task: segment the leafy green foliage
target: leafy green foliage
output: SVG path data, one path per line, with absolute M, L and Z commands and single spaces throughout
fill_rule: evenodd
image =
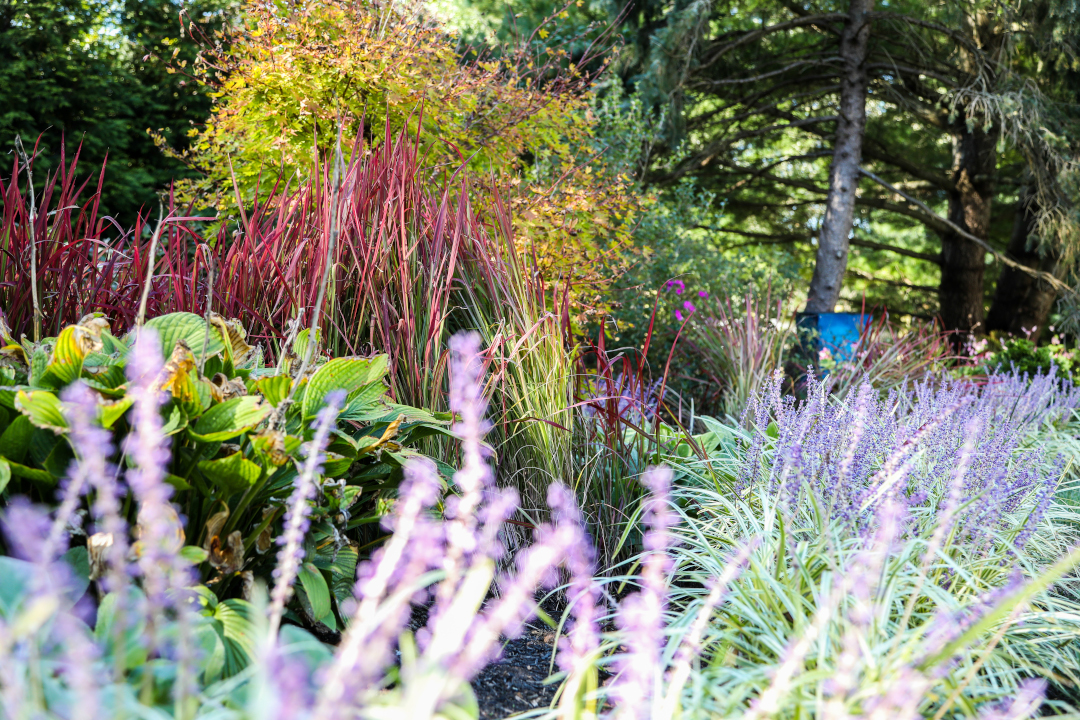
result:
M 194 61 L 198 48 L 191 35 L 211 34 L 221 24 L 230 0 L 199 0 L 183 3 L 173 0 L 66 0 L 59 2 L 30 0 L 0 5 L 0 147 L 8 153 L 19 134 L 30 151 L 39 135 L 44 134 L 35 166 L 35 182 L 41 190 L 47 176 L 78 151 L 86 167 L 101 166 L 108 157 L 108 180 L 100 200 L 102 210 L 130 221 L 139 209 L 156 210 L 157 192 L 166 188 L 172 179 L 191 174 L 182 164 L 159 153 L 148 131 L 160 132 L 180 147 L 186 146 L 186 134 L 192 124 L 204 122 L 211 105 L 204 87 L 170 70 L 169 64 L 185 65 Z
M 1049 374 L 1052 370 L 1059 378 L 1077 380 L 1074 375 L 1075 363 L 1072 353 L 1061 345 L 1037 345 L 1029 339 L 1009 337 L 1001 340 L 999 348 L 989 358 L 986 363 L 989 369 L 1007 371 L 1014 369 L 1018 372 L 1034 376 L 1038 374 Z
M 302 601 L 310 607 L 309 620 L 336 628 L 337 594 L 329 590 L 351 584 L 358 556 L 358 546 L 396 491 L 404 461 L 417 452 L 409 447 L 423 437 L 447 431 L 447 418 L 389 402 L 385 382 L 387 357 L 339 358 L 319 365 L 304 379 L 261 366 L 245 341 L 243 327 L 211 315 L 211 322 L 191 313 L 173 313 L 148 322 L 162 339 L 162 350 L 169 359 L 156 385 L 169 397 L 162 410 L 165 432 L 172 437 L 168 477 L 186 521 L 185 534 L 200 576 L 221 600 L 209 604 L 221 635 L 224 673 L 231 674 L 243 665 L 228 633 L 235 614 L 246 612 L 233 598 L 253 576 L 269 580 L 273 554 L 268 552 L 301 459 L 300 447 L 310 436 L 314 412 L 329 391 L 347 392 L 346 419 L 338 424 L 325 467 L 326 480 L 313 512 L 314 542 L 326 548 L 301 572 Z M 123 338 L 114 337 L 103 317 L 89 317 L 40 343 L 10 341 L 4 351 L 9 360 L 2 370 L 9 391 L 0 396 L 0 459 L 4 494 L 47 495 L 65 474 L 74 454 L 66 438 L 68 426 L 62 392 L 67 385 L 80 380 L 96 390 L 100 420 L 120 438 L 127 434 L 129 406 L 123 370 L 134 332 Z M 295 402 L 283 402 L 295 383 Z

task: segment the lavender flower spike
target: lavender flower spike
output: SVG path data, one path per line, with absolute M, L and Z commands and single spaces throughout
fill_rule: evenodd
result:
M 658 717 L 664 718 L 675 717 L 677 705 L 683 688 L 690 675 L 692 661 L 698 654 L 705 629 L 712 617 L 713 612 L 723 599 L 731 582 L 741 573 L 758 542 L 756 539 L 744 547 L 729 561 L 720 577 L 712 579 L 710 591 L 689 630 L 684 637 L 674 660 L 674 668 L 668 680 L 668 688 Z
M 548 501 L 557 524 L 573 528 L 575 535 L 567 550 L 566 565 L 570 575 L 567 597 L 573 617 L 573 624 L 570 628 L 568 637 L 561 639 L 557 660 L 560 670 L 570 673 L 587 662 L 588 657 L 599 647 L 599 636 L 598 623 L 600 615 L 599 601 L 600 593 L 595 580 L 595 548 L 585 532 L 582 518 L 573 491 L 560 483 L 554 483 L 548 487 Z
M 616 717 L 633 719 L 651 715 L 651 703 L 655 700 L 653 691 L 659 680 L 660 655 L 663 648 L 667 589 L 667 575 L 673 563 L 668 551 L 671 544 L 670 529 L 677 521 L 669 505 L 668 494 L 672 477 L 671 469 L 663 467 L 649 469 L 641 480 L 651 491 L 646 500 L 643 522 L 648 529 L 643 538 L 646 555 L 642 562 L 642 590 L 621 602 L 615 623 L 626 635 L 627 652 L 618 661 L 619 676 L 614 691 L 617 710 Z
M 135 399 L 133 411 L 133 434 L 129 436 L 126 448 L 136 467 L 127 472 L 128 482 L 138 502 L 138 567 L 147 597 L 150 647 L 156 647 L 160 639 L 157 630 L 164 624 L 165 610 L 170 604 L 175 611 L 177 627 L 176 638 L 177 678 L 173 688 L 174 700 L 179 708 L 195 690 L 194 647 L 189 629 L 191 610 L 186 589 L 190 584 L 190 566 L 179 554 L 184 542 L 184 531 L 178 513 L 170 502 L 172 487 L 165 482 L 166 468 L 170 459 L 169 440 L 163 433 L 159 407 L 163 398 L 159 379 L 163 366 L 157 333 L 146 327 L 140 329 L 128 358 L 126 369 L 130 384 L 129 392 Z
M 1021 683 L 1017 693 L 1011 704 L 1006 707 L 994 707 L 979 713 L 978 720 L 1026 720 L 1036 715 L 1044 699 L 1047 684 L 1045 680 L 1032 678 Z
M 487 406 L 482 393 L 483 366 L 480 356 L 480 337 L 477 333 L 457 334 L 449 341 L 452 354 L 450 397 L 450 409 L 461 417 L 453 428 L 462 441 L 463 465 L 452 477 L 461 494 L 448 498 L 445 514 L 449 521 L 446 525 L 447 549 L 443 565 L 447 578 L 440 584 L 430 616 L 435 621 L 456 590 L 466 559 L 477 550 L 480 541 L 476 528 L 476 516 L 486 490 L 494 485 L 492 471 L 486 461 L 488 451 L 482 440 L 489 427 L 483 416 Z
M 310 501 L 315 496 L 317 476 L 321 474 L 330 433 L 335 424 L 340 407 L 344 400 L 344 392 L 336 391 L 327 395 L 326 404 L 318 413 L 315 421 L 313 438 L 307 446 L 305 463 L 295 483 L 294 490 L 288 502 L 288 508 L 284 522 L 284 532 L 277 540 L 282 547 L 277 556 L 277 566 L 273 572 L 275 582 L 270 598 L 269 636 L 272 642 L 277 635 L 285 605 L 291 596 L 294 583 L 304 557 L 303 541 L 308 529 L 311 510 Z
M 328 720 L 352 714 L 349 708 L 352 699 L 366 689 L 366 680 L 373 674 L 378 662 L 373 662 L 358 678 L 358 670 L 364 663 L 364 655 L 383 656 L 388 647 L 369 647 L 369 640 L 378 631 L 387 629 L 380 626 L 379 606 L 394 585 L 404 560 L 409 555 L 435 561 L 439 553 L 433 550 L 428 524 L 423 522 L 423 511 L 434 503 L 438 496 L 439 483 L 435 469 L 429 460 L 410 460 L 405 467 L 405 480 L 399 492 L 399 499 L 395 506 L 393 533 L 371 560 L 358 567 L 359 578 L 355 592 L 359 604 L 351 616 L 347 631 L 343 637 L 332 665 L 328 668 L 313 716 Z M 386 636 L 380 638 L 386 645 L 390 642 Z
M 96 492 L 93 510 L 97 533 L 90 540 L 92 579 L 104 574 L 106 592 L 117 592 L 129 581 L 126 568 L 127 546 L 127 524 L 121 513 L 121 489 L 107 458 L 112 451 L 111 433 L 95 423 L 97 404 L 95 393 L 80 380 L 67 387 L 61 395 L 70 424 L 70 437 L 78 456 L 77 472 L 82 473 Z M 95 553 L 95 548 L 103 548 L 103 552 Z

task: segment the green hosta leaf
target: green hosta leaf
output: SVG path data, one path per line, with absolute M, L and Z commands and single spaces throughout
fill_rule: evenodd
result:
M 9 483 L 12 476 L 11 468 L 9 462 L 4 458 L 0 456 L 0 493 L 1 495 Z
M 297 363 L 302 363 L 308 350 L 310 330 L 308 327 L 298 332 L 293 344 L 293 353 L 297 359 Z M 316 347 L 321 340 L 322 333 L 321 328 L 316 332 Z
M 205 442 L 219 442 L 234 438 L 255 427 L 272 412 L 272 406 L 261 403 L 261 398 L 256 396 L 246 396 L 226 401 L 213 406 L 199 417 L 190 432 L 195 439 Z
M 346 405 L 339 417 L 342 419 L 362 421 L 370 421 L 370 419 L 384 417 L 391 412 L 391 406 L 386 400 L 386 387 L 380 380 L 364 386 L 350 394 Z
M 164 480 L 166 482 L 178 491 L 191 490 L 192 487 L 184 478 L 171 473 L 166 473 Z
M 292 386 L 292 379 L 286 375 L 279 375 L 275 376 L 261 378 L 255 382 L 256 389 L 272 406 L 277 407 L 278 404 L 287 397 Z
M 70 549 L 61 556 L 62 560 L 68 564 L 72 571 L 69 584 L 64 590 L 71 607 L 84 595 L 90 583 L 90 568 L 88 551 L 85 546 L 78 546 Z
M 387 374 L 387 355 L 379 355 L 372 358 L 336 358 L 326 363 L 314 374 L 309 382 L 303 403 L 303 417 L 307 419 L 315 416 L 325 403 L 326 394 L 340 390 L 351 396 L 359 390 L 381 380 Z
M 301 657 L 310 673 L 314 674 L 316 670 L 330 662 L 333 657 L 331 649 L 304 629 L 296 625 L 288 624 L 281 626 L 279 642 L 282 653 L 290 657 Z
M 339 548 L 334 553 L 334 544 L 331 540 L 317 548 L 313 562 L 315 566 L 331 573 L 331 587 L 334 597 L 340 603 L 352 597 L 355 587 L 355 577 L 358 560 L 358 552 L 355 547 L 347 545 Z
M 4 581 L 0 583 L 0 616 L 10 621 L 18 611 L 27 596 L 28 590 L 35 574 L 34 567 L 28 562 L 5 556 L 0 556 L 0 576 Z
M 190 421 L 188 415 L 180 405 L 174 402 L 169 402 L 164 410 L 165 416 L 162 428 L 162 433 L 167 436 L 173 435 L 187 427 Z
M 332 612 L 330 591 L 326 581 L 322 574 L 315 565 L 309 562 L 302 565 L 298 572 L 298 578 L 311 605 L 312 615 L 321 622 L 326 622 L 325 618 Z
M 177 342 L 183 340 L 197 359 L 201 356 L 204 340 L 207 333 L 207 324 L 203 318 L 196 314 L 183 312 L 164 315 L 148 321 L 145 326 L 156 330 L 161 341 L 163 356 L 167 358 L 171 356 Z M 207 349 L 207 357 L 224 352 L 225 347 L 219 331 L 211 326 L 209 330 L 209 343 Z M 134 334 L 130 335 L 129 344 L 134 342 Z
M 133 404 L 135 398 L 129 397 L 124 397 L 114 401 L 99 402 L 97 406 L 99 421 L 104 428 L 109 429 L 120 419 Z
M 8 427 L 0 437 L 0 456 L 16 463 L 21 462 L 25 456 L 29 446 L 30 439 L 35 429 L 29 418 L 21 414 L 10 423 Z
M 244 458 L 240 451 L 223 458 L 198 462 L 199 470 L 215 485 L 220 488 L 228 496 L 244 490 L 256 483 L 260 477 L 261 469 L 259 465 Z
M 227 599 L 219 603 L 214 609 L 213 617 L 221 623 L 221 632 L 225 647 L 224 677 L 230 677 L 244 670 L 250 663 L 255 651 L 255 628 L 252 620 L 254 609 L 250 603 L 241 599 Z
M 196 646 L 199 651 L 200 663 L 203 682 L 207 684 L 212 683 L 220 678 L 225 666 L 225 646 L 224 641 L 213 619 L 200 617 L 200 623 L 195 629 Z
M 59 436 L 47 430 L 38 429 L 31 435 L 29 451 L 34 464 L 50 473 L 55 478 L 64 476 L 74 458 L 74 454 L 69 443 Z
M 31 385 L 35 385 L 45 375 L 45 371 L 49 361 L 49 352 L 46 345 L 47 340 L 33 347 L 28 351 L 30 372 L 29 377 Z
M 412 407 L 388 402 L 373 407 L 370 413 L 353 413 L 347 419 L 370 423 L 389 423 L 401 417 L 402 423 L 422 422 L 435 426 L 448 425 L 450 421 L 442 421 L 435 415 L 427 411 Z
M 184 559 L 192 565 L 197 565 L 205 562 L 208 556 L 208 552 L 203 548 L 196 546 L 187 545 L 182 548 L 179 554 Z
M 30 419 L 31 423 L 40 428 L 62 433 L 67 431 L 68 425 L 62 411 L 62 406 L 58 397 L 51 392 L 41 390 L 28 392 L 19 390 L 16 399 L 16 408 Z
M 132 609 L 138 607 L 144 599 L 142 593 L 137 587 L 129 586 L 125 591 L 127 595 L 122 601 L 118 593 L 109 593 L 103 598 L 98 610 L 94 633 L 98 646 L 104 649 L 106 657 L 121 657 L 119 665 L 127 670 L 142 666 L 146 661 L 148 652 L 145 641 L 146 622 L 142 613 L 131 612 Z M 116 622 L 119 615 L 121 622 Z
M 124 395 L 127 381 L 122 365 L 113 365 L 98 372 L 89 372 L 84 369 L 83 378 L 87 385 L 104 395 L 119 397 Z
M 354 458 L 341 455 L 333 452 L 327 451 L 323 467 L 323 474 L 328 477 L 335 478 L 345 474 L 354 462 Z
M 26 479 L 49 486 L 55 486 L 58 482 L 58 478 L 54 476 L 46 470 L 31 468 L 21 464 L 9 460 L 8 463 L 13 476 Z

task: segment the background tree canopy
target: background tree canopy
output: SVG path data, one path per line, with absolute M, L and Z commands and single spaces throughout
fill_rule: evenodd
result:
M 0 145 L 10 152 L 18 134 L 29 149 L 41 135 L 35 182 L 43 186 L 46 172 L 54 172 L 64 152 L 69 162 L 81 145 L 80 166 L 93 175 L 108 157 L 101 209 L 129 224 L 140 207 L 156 212 L 158 195 L 171 181 L 191 174 L 182 164 L 158 151 L 150 132 L 159 133 L 175 146 L 184 147 L 189 129 L 206 121 L 211 103 L 204 89 L 184 74 L 200 50 L 191 33 L 211 35 L 225 23 L 227 0 L 197 0 L 190 2 L 167 0 L 20 0 L 0 5 Z
M 596 0 L 589 2 L 442 0 L 424 5 L 418 17 L 386 24 L 364 2 L 309 3 L 302 14 L 271 4 L 229 10 L 226 0 L 56 3 L 27 0 L 0 9 L 0 142 L 43 135 L 39 167 L 56 168 L 64 136 L 69 154 L 80 141 L 86 169 L 109 159 L 102 206 L 121 216 L 152 206 L 171 181 L 182 180 L 183 198 L 225 210 L 233 201 L 232 178 L 246 199 L 264 179 L 311 171 L 315 147 L 329 148 L 340 115 L 350 133 L 361 120 L 417 132 L 425 152 L 501 181 L 521 233 L 539 242 L 546 269 L 593 288 L 591 307 L 615 311 L 620 337 L 641 340 L 640 315 L 667 278 L 684 273 L 705 294 L 757 284 L 834 288 L 811 309 L 886 307 L 894 317 L 939 318 L 949 330 L 1022 332 L 1069 320 L 1079 224 L 1075 214 L 1078 68 L 1075 10 L 1060 0 L 952 0 L 936 3 L 853 0 Z M 575 269 L 601 262 L 608 277 L 624 271 L 613 305 L 600 298 L 608 284 Z

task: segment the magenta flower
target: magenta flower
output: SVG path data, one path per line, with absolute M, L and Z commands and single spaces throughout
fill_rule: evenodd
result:
M 674 287 L 676 295 L 681 295 L 685 289 L 685 284 L 682 280 L 675 279 L 669 280 L 666 284 L 665 288 L 668 292 Z
M 688 300 L 683 303 L 683 308 L 689 312 L 692 313 L 696 311 L 696 307 Z
M 698 292 L 699 297 L 704 299 L 709 297 L 709 293 L 703 290 Z

